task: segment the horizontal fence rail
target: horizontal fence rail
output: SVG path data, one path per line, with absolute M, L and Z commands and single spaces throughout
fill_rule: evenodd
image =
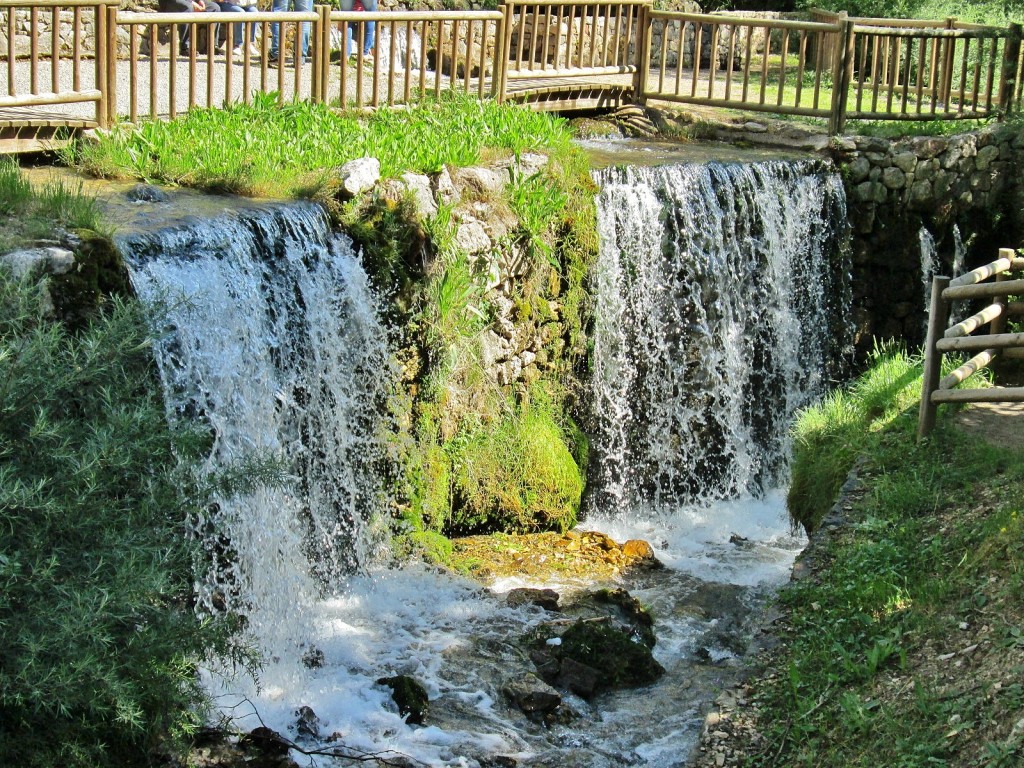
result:
M 148 13 L 119 11 L 114 0 L 0 0 L 0 131 L 28 123 L 77 128 L 110 126 L 117 119 L 171 119 L 193 108 L 250 102 L 269 93 L 279 101 L 309 100 L 347 109 L 401 107 L 454 92 L 478 99 L 525 102 L 535 109 L 558 109 L 652 100 L 824 119 L 835 134 L 849 119 L 922 120 L 1001 117 L 1018 110 L 1024 71 L 1019 24 L 999 29 L 949 19 L 937 21 L 861 19 L 815 10 L 809 20 L 655 11 L 649 0 L 508 0 L 494 11 L 337 11 L 323 4 L 305 12 Z
M 1024 317 L 1024 302 L 1012 298 L 1024 295 L 1024 279 L 1012 279 L 1012 272 L 1024 272 L 1024 258 L 1017 257 L 1013 249 L 1001 249 L 997 260 L 955 278 L 936 276 L 933 280 L 918 429 L 918 438 L 926 437 L 934 427 L 938 404 L 954 402 L 1024 402 L 1024 387 L 975 389 L 955 389 L 958 385 L 1002 356 L 1024 360 L 1024 333 L 1006 333 L 1007 317 Z M 964 300 L 992 301 L 969 317 L 948 327 L 951 303 Z M 945 377 L 941 377 L 943 354 L 964 352 L 976 353 Z M 984 326 L 989 326 L 986 335 L 971 335 Z

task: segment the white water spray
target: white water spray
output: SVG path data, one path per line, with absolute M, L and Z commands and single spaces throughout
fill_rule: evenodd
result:
M 600 173 L 599 222 L 601 249 L 596 274 L 596 319 L 593 386 L 598 435 L 595 444 L 600 463 L 598 510 L 619 512 L 758 494 L 779 482 L 787 454 L 787 431 L 795 411 L 821 392 L 847 345 L 848 298 L 845 260 L 839 247 L 845 225 L 845 200 L 839 178 L 810 163 L 775 162 L 744 165 L 693 165 L 605 170 Z

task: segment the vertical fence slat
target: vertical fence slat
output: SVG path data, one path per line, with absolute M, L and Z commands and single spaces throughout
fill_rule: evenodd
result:
M 39 41 L 37 8 L 34 6 L 30 8 L 30 93 L 36 96 L 39 92 L 38 82 L 39 56 Z
M 60 37 L 60 7 L 54 6 L 51 10 L 51 55 L 50 59 L 51 81 L 51 93 L 57 93 L 61 90 L 59 74 L 59 67 L 61 58 L 60 53 L 61 42 Z
M 761 76 L 758 105 L 764 105 L 766 100 L 766 90 L 768 77 L 772 30 L 769 26 L 765 26 L 765 45 L 762 57 Z
M 748 98 L 750 77 L 752 46 L 754 31 L 754 27 L 746 27 L 745 53 L 743 69 L 742 96 L 742 101 L 746 102 Z

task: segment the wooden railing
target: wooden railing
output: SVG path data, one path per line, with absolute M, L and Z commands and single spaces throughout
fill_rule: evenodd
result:
M 1024 258 L 1017 257 L 1012 249 L 1000 249 L 998 260 L 953 279 L 942 275 L 933 278 L 918 430 L 918 438 L 927 436 L 934 427 L 938 404 L 954 402 L 1024 402 L 1024 387 L 1006 388 L 956 389 L 957 385 L 987 366 L 1000 355 L 1009 358 L 1024 359 L 1024 332 L 1006 333 L 1007 317 L 1024 318 L 1024 301 L 1009 301 L 1009 297 L 1024 295 L 1024 279 L 1010 279 L 1010 273 L 1024 270 Z M 947 328 L 952 301 L 980 299 L 993 301 L 968 318 Z M 976 354 L 945 377 L 941 377 L 943 354 L 971 352 Z M 989 331 L 987 335 L 972 336 L 973 331 L 987 325 Z
M 13 108 L 59 107 L 69 124 L 106 126 L 118 118 L 172 118 L 194 107 L 249 102 L 258 94 L 274 93 L 279 100 L 307 99 L 345 108 L 398 107 L 453 91 L 481 99 L 528 101 L 549 92 L 555 101 L 573 88 L 615 91 L 641 103 L 651 99 L 826 119 L 834 133 L 849 119 L 921 120 L 1000 116 L 1016 110 L 1022 87 L 1020 25 L 1000 29 L 956 22 L 907 22 L 817 14 L 812 22 L 655 11 L 648 0 L 507 0 L 497 11 L 345 12 L 318 5 L 310 12 L 276 13 L 159 14 L 122 12 L 109 0 L 0 0 L 0 55 L 7 83 L 0 85 L 0 129 Z M 304 26 L 309 28 L 309 59 L 292 55 Z M 179 57 L 178 34 L 186 29 L 191 40 L 206 40 Z M 274 60 L 269 57 L 273 30 L 279 25 L 283 42 Z M 371 22 L 378 29 L 374 53 L 364 53 Z M 226 50 L 219 52 L 212 31 L 219 26 L 227 36 Z M 346 33 L 351 27 L 354 51 L 350 61 Z
M 832 113 L 831 83 L 835 73 L 823 65 L 824 38 L 842 30 L 838 24 L 741 18 L 718 15 L 690 14 L 654 11 L 649 14 L 652 22 L 662 27 L 661 42 L 645 61 L 646 77 L 640 97 L 755 111 L 829 118 Z
M 5 40 L 0 50 L 6 82 L 0 93 L 0 108 L 37 108 L 73 104 L 83 105 L 82 123 L 104 125 L 109 112 L 105 98 L 111 89 L 107 63 L 110 46 L 107 8 L 116 7 L 117 0 L 3 0 L 0 4 L 0 35 Z M 28 50 L 19 50 L 18 40 L 28 40 Z M 24 68 L 16 66 L 19 59 L 28 63 Z

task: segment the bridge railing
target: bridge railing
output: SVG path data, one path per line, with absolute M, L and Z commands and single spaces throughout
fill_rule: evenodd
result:
M 938 405 L 942 403 L 994 402 L 1024 402 L 1024 387 L 957 389 L 958 385 L 993 362 L 1000 355 L 1013 359 L 1024 359 L 1024 333 L 1006 333 L 1008 317 L 1024 318 L 1024 302 L 1013 299 L 1024 294 L 1024 279 L 1011 279 L 1013 272 L 1024 272 L 1024 259 L 1017 256 L 1013 249 L 1000 249 L 998 260 L 957 277 L 937 276 L 933 277 L 918 426 L 918 438 L 926 437 L 934 427 Z M 961 322 L 948 327 L 951 303 L 964 300 L 993 302 Z M 977 353 L 945 377 L 941 376 L 943 354 Z M 975 331 L 988 326 L 987 335 L 972 335 Z
M 0 130 L 10 126 L 18 110 L 29 110 L 55 125 L 108 125 L 118 117 L 173 117 L 193 107 L 248 102 L 261 93 L 276 93 L 278 100 L 307 99 L 348 108 L 396 107 L 454 90 L 477 98 L 534 99 L 571 90 L 608 91 L 643 102 L 650 99 L 827 119 L 834 133 L 849 119 L 924 120 L 1001 116 L 1016 110 L 1022 92 L 1021 26 L 1004 29 L 959 23 L 857 19 L 818 13 L 809 21 L 654 11 L 648 0 L 506 0 L 497 11 L 343 12 L 321 5 L 306 13 L 124 13 L 110 0 L 0 0 Z M 305 28 L 309 34 L 308 58 L 293 55 Z M 282 41 L 274 59 L 269 54 L 278 28 Z M 377 41 L 369 54 L 370 23 L 376 26 Z M 215 28 L 227 39 L 220 51 Z M 178 46 L 194 40 L 182 56 Z
M 650 15 L 653 31 L 651 48 L 644 67 L 646 74 L 640 90 L 642 98 L 782 114 L 829 118 L 833 111 L 832 87 L 839 65 L 830 69 L 824 65 L 824 40 L 842 30 L 838 24 L 654 11 Z
M 107 80 L 108 18 L 107 7 L 116 6 L 116 0 L 0 0 L 0 108 L 10 113 L 20 108 L 34 108 L 37 112 L 67 104 L 80 105 L 79 116 L 81 124 L 104 125 L 109 110 L 105 100 L 112 84 Z

